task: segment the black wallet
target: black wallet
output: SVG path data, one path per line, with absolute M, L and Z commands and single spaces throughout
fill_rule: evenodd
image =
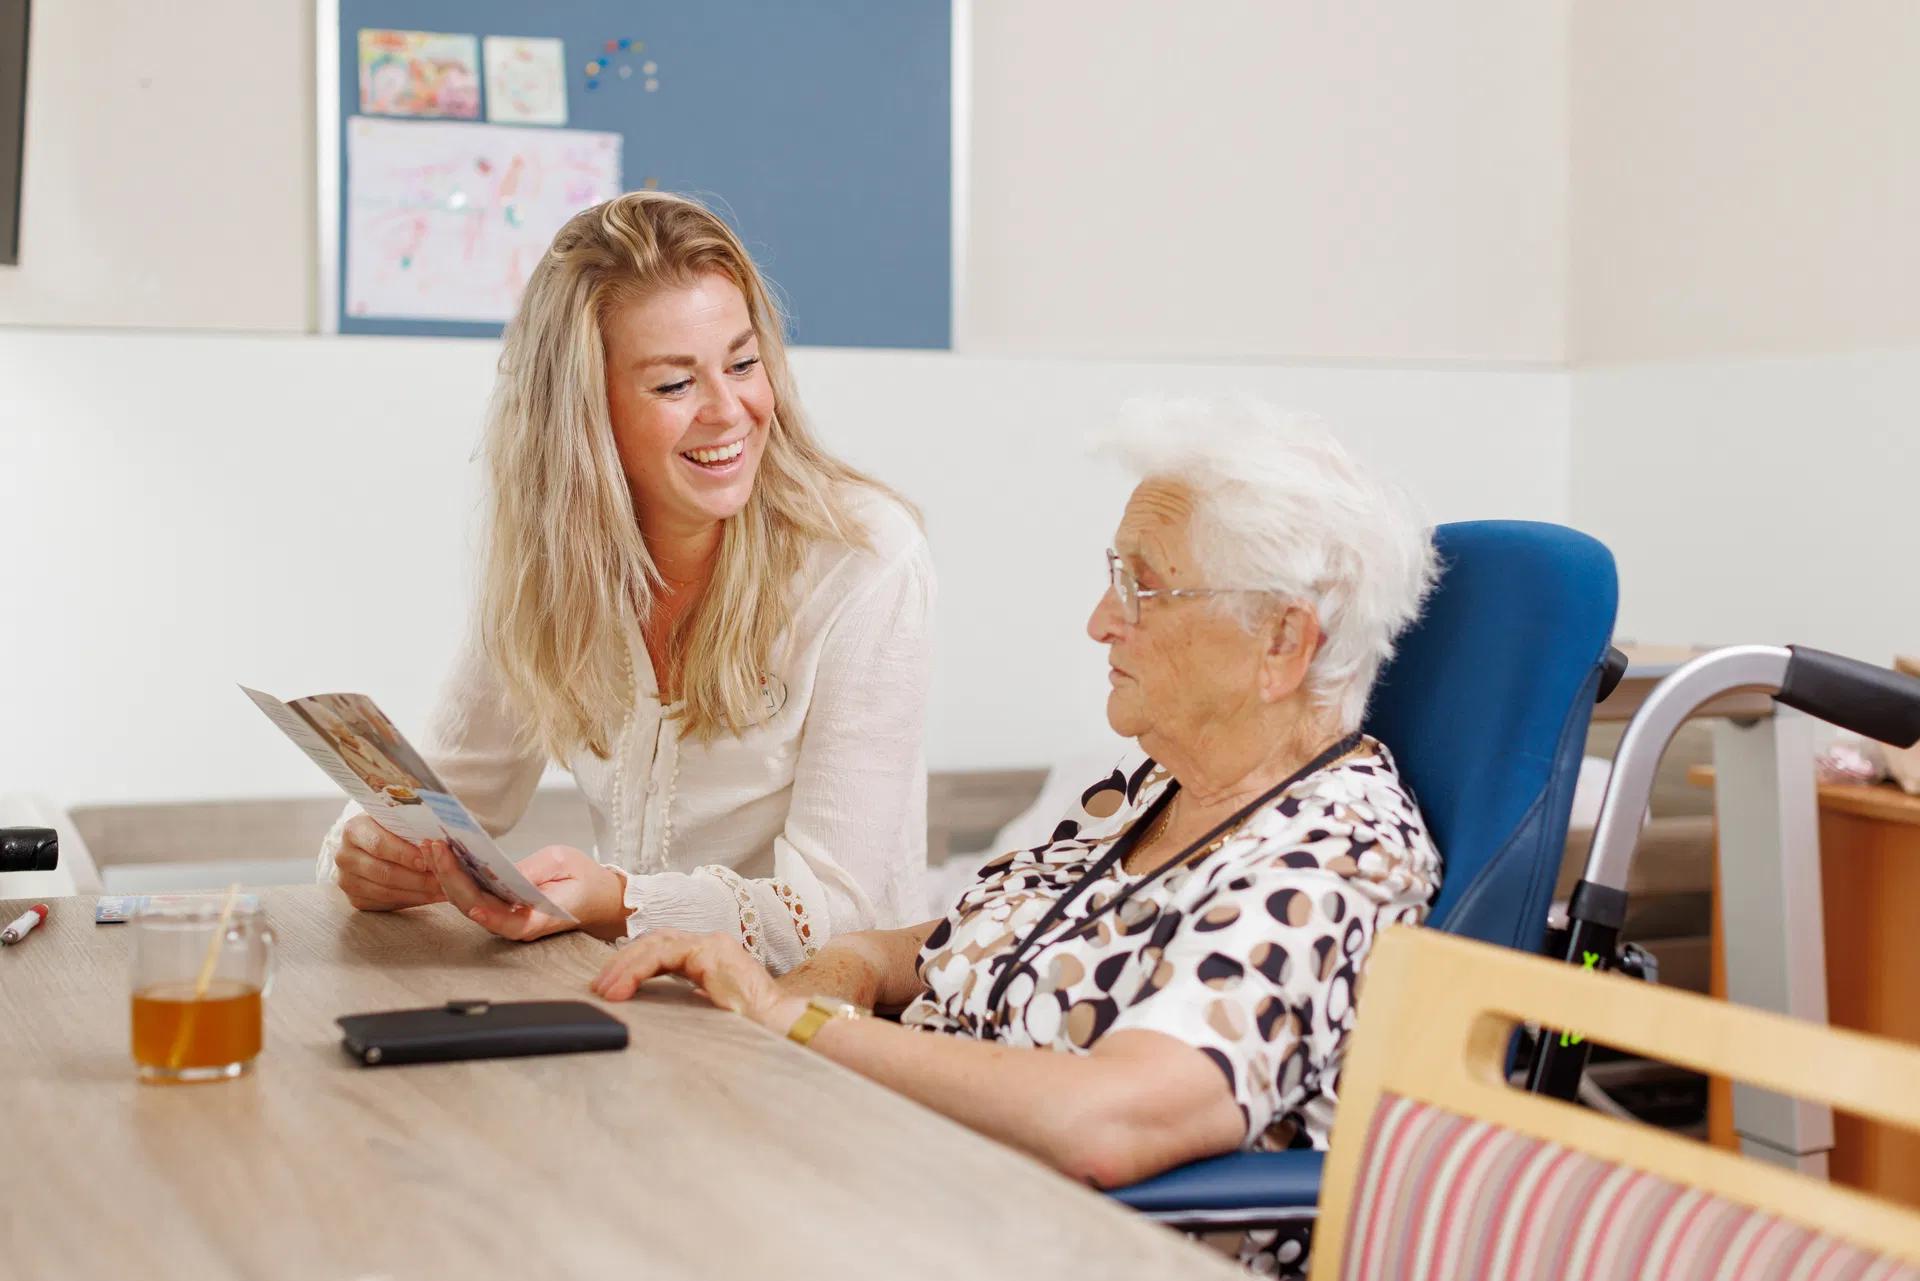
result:
M 581 1001 L 492 1002 L 481 1000 L 454 1000 L 440 1007 L 341 1016 L 337 1021 L 343 1030 L 342 1049 L 366 1066 L 374 1066 L 622 1049 L 628 1045 L 628 1026 L 599 1008 Z

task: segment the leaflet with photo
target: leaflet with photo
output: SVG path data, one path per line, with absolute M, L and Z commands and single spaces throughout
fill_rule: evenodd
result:
M 576 918 L 543 895 L 498 847 L 460 801 L 444 785 L 372 700 L 359 694 L 321 694 L 285 702 L 242 685 L 246 695 L 350 797 L 387 831 L 413 844 L 432 839 L 445 842 L 477 882 L 495 897 L 577 923 Z

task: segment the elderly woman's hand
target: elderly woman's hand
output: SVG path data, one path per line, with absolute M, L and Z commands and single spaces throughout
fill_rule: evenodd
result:
M 659 975 L 672 974 L 687 978 L 705 998 L 720 1008 L 741 1014 L 775 1031 L 785 1032 L 806 1003 L 782 992 L 763 964 L 754 958 L 734 936 L 722 933 L 692 934 L 665 928 L 650 931 L 622 949 L 591 984 L 592 992 L 609 1001 L 629 1000 L 644 982 Z
M 421 848 L 448 901 L 470 919 L 496 935 L 522 943 L 577 928 L 609 941 L 625 933 L 624 878 L 620 872 L 602 865 L 580 850 L 562 846 L 548 846 L 515 865 L 545 896 L 578 918 L 579 925 L 531 908 L 507 903 L 484 890 L 461 864 L 445 841 L 428 841 Z

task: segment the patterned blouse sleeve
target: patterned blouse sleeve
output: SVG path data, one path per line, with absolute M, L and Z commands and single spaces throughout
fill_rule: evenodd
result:
M 1235 859 L 1185 911 L 1169 910 L 1155 923 L 1146 945 L 1141 984 L 1107 1030 L 1146 1029 L 1169 1035 L 1199 1049 L 1223 1074 L 1246 1123 L 1246 1146 L 1304 1100 L 1352 1027 L 1354 987 L 1378 925 L 1399 915 L 1382 913 L 1380 887 L 1325 868 L 1373 837 L 1323 817 L 1314 823 L 1309 842 L 1287 841 L 1279 853 L 1265 840 L 1250 860 Z

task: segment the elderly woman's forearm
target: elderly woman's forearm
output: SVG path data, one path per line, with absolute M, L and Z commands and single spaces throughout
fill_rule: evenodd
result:
M 905 1006 L 919 994 L 921 987 L 917 971 L 918 951 L 937 923 L 930 920 L 918 925 L 890 930 L 861 931 L 833 938 L 811 959 L 777 979 L 778 986 L 790 995 L 829 995 L 873 1009 L 897 1009 Z
M 814 1036 L 813 1047 L 835 1061 L 1003 1143 L 1025 1151 L 1076 1180 L 1107 1188 L 1136 1181 L 1185 1161 L 1234 1149 L 1243 1133 L 1238 1112 L 1218 1072 L 1190 1047 L 1156 1033 L 1121 1033 L 1092 1055 L 1082 1056 L 920 1032 L 877 1020 L 831 1021 Z

